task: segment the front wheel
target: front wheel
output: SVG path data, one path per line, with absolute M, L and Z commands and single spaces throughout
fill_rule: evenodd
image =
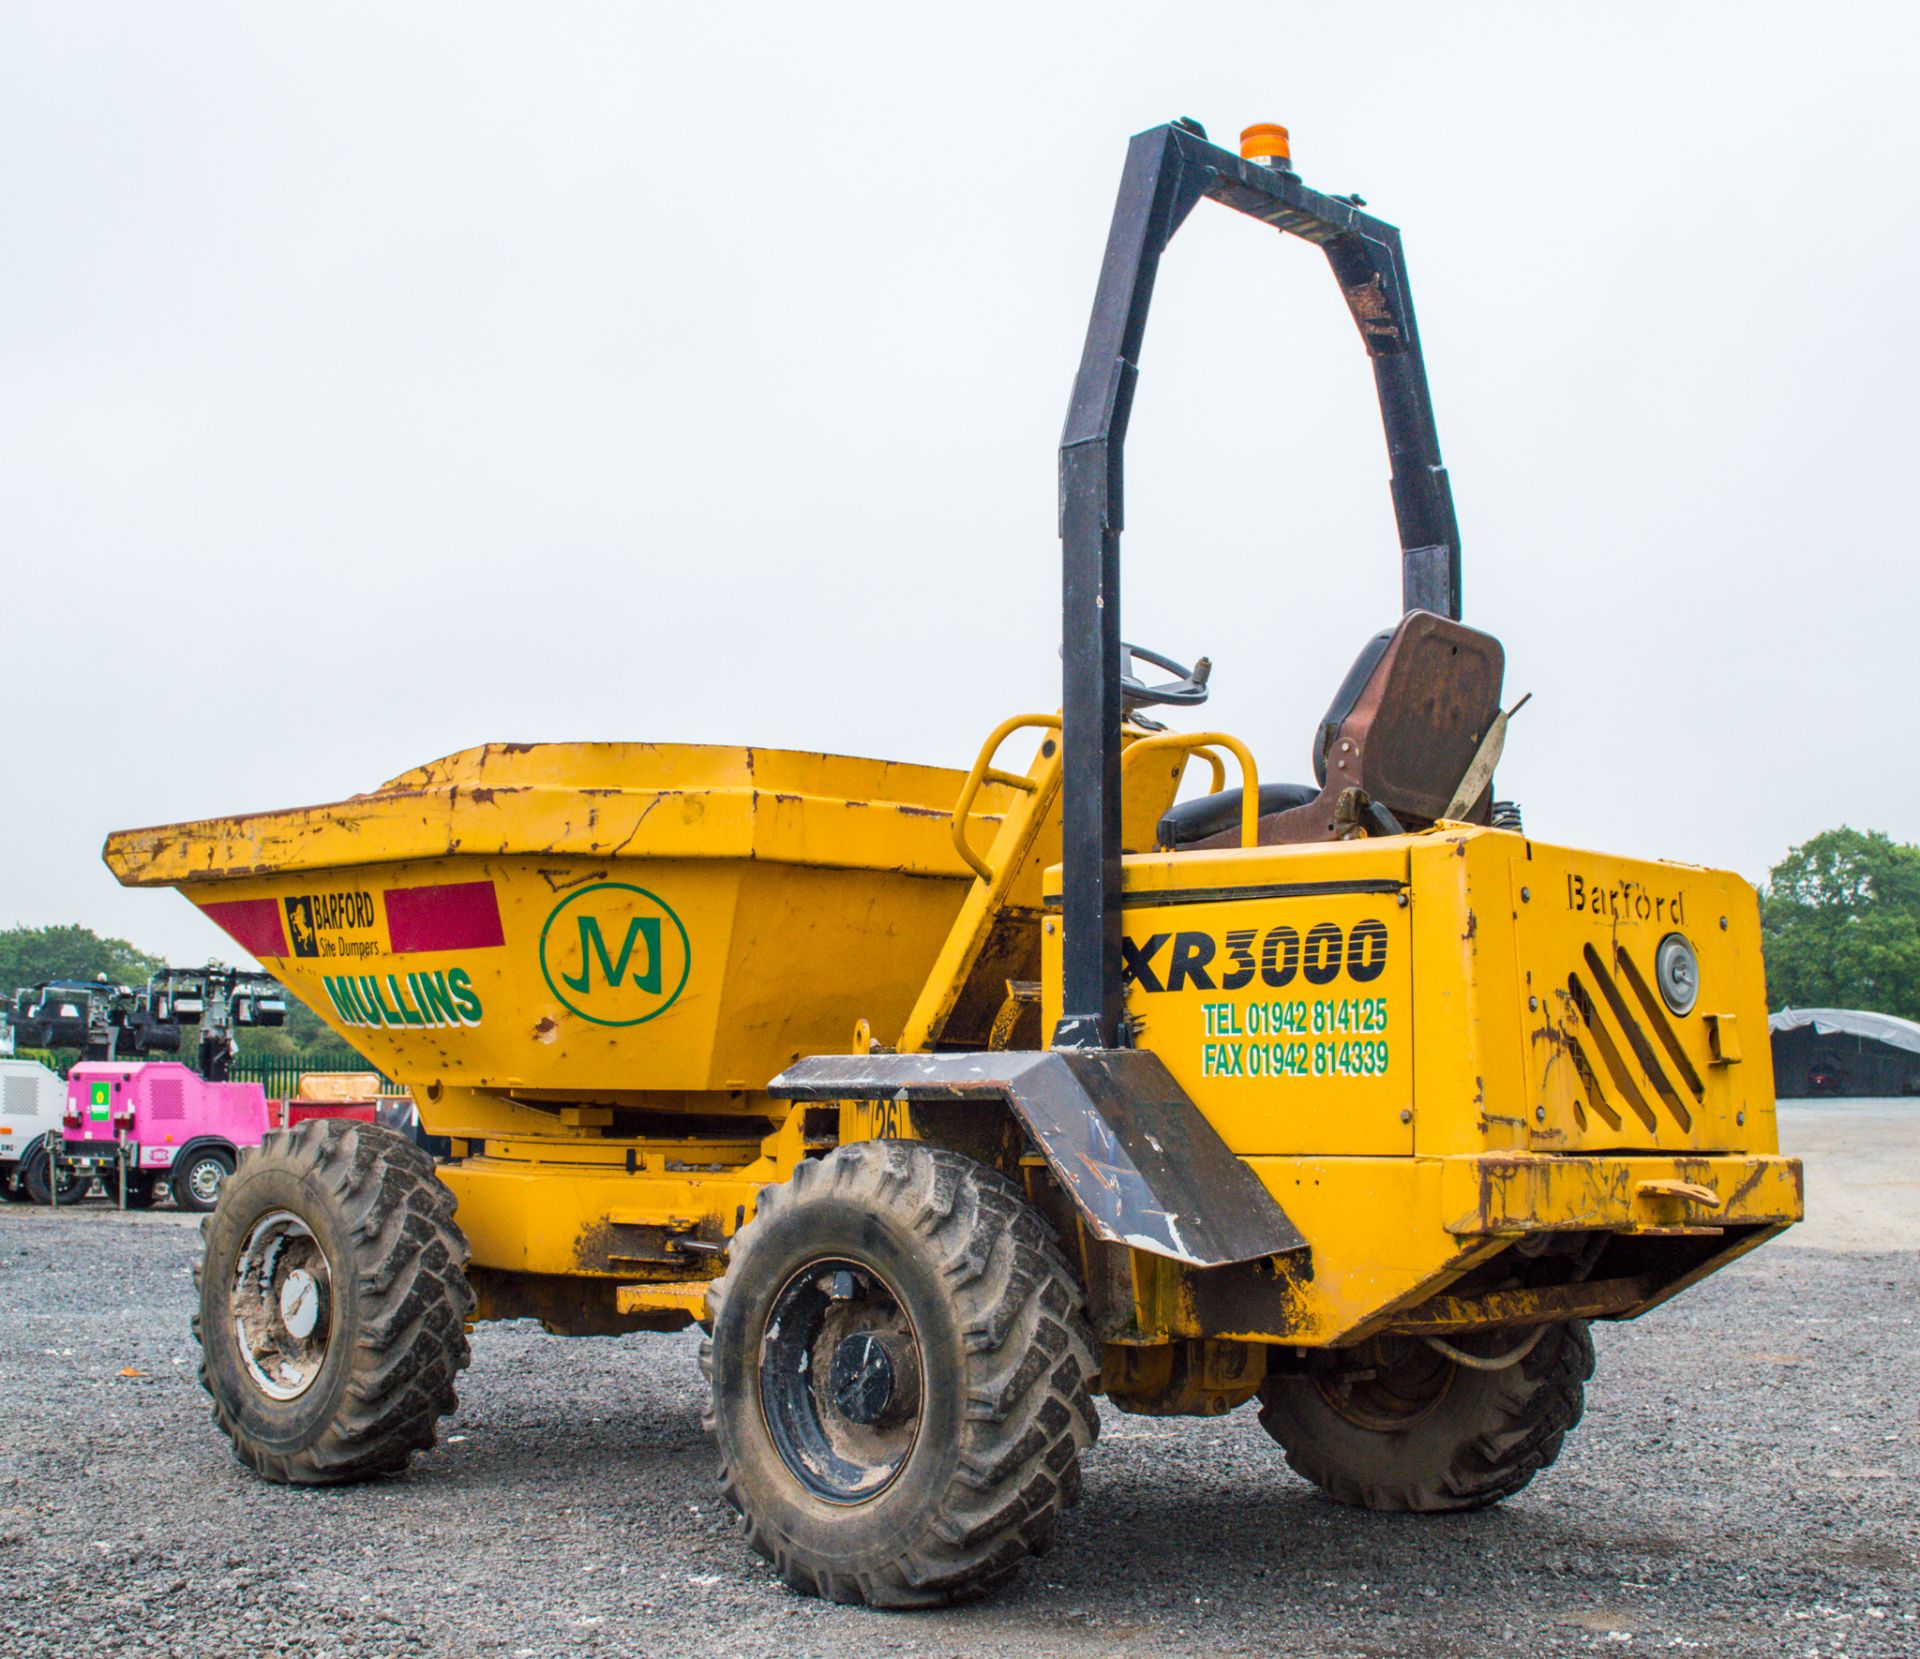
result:
M 712 1387 L 706 1423 L 719 1448 L 721 1492 L 740 1515 L 746 1539 L 795 1589 L 836 1601 L 895 1607 L 933 1605 L 992 1584 L 1050 1546 L 1058 1511 L 1079 1496 L 1078 1454 L 1097 1436 L 1098 1420 L 1087 1389 L 1098 1367 L 1080 1289 L 1042 1221 L 1005 1177 L 963 1156 L 915 1143 L 885 1140 L 843 1147 L 761 1194 L 755 1219 L 734 1238 L 727 1274 L 709 1295 L 711 1337 L 701 1355 Z
M 435 1176 L 431 1161 L 402 1136 L 373 1124 L 320 1118 L 268 1134 L 260 1147 L 247 1149 L 203 1229 L 205 1252 L 196 1273 L 200 1305 L 192 1326 L 202 1349 L 200 1378 L 213 1400 L 213 1417 L 241 1461 L 272 1481 L 300 1484 L 338 1483 L 401 1470 L 414 1452 L 433 1445 L 437 1420 L 456 1406 L 455 1379 L 470 1357 L 464 1324 L 475 1304 L 465 1273 L 468 1246 L 452 1220 L 455 1197 Z
M 1557 1458 L 1565 1436 L 1579 1421 L 1595 1357 L 1585 1321 L 1571 1321 L 1519 1332 L 1488 1332 L 1448 1344 L 1481 1364 L 1463 1363 L 1420 1337 L 1382 1336 L 1360 1346 L 1315 1356 L 1303 1373 L 1271 1373 L 1261 1391 L 1260 1423 L 1283 1449 L 1291 1468 L 1343 1503 L 1378 1510 L 1432 1513 L 1478 1508 L 1514 1494 Z

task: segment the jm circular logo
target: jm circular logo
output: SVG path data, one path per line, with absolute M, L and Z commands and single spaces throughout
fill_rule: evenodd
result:
M 666 1011 L 682 993 L 691 969 L 691 949 L 686 929 L 672 908 L 652 892 L 629 884 L 603 881 L 579 889 L 562 900 L 550 914 L 540 935 L 540 963 L 547 985 L 567 1009 L 594 1024 L 629 1027 L 648 1022 Z

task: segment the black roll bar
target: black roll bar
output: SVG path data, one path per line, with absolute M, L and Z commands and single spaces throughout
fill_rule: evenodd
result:
M 1391 492 L 1402 547 L 1403 605 L 1459 619 L 1461 595 L 1459 536 L 1426 381 L 1399 230 L 1363 212 L 1357 200 L 1326 196 L 1305 186 L 1285 165 L 1266 166 L 1214 146 L 1188 124 L 1168 124 L 1137 135 L 1130 141 L 1085 345 L 1060 446 L 1060 530 L 1063 546 L 1063 1003 L 1052 1046 L 1071 1049 L 1123 1047 L 1121 954 L 1121 640 L 1119 539 L 1123 524 L 1123 451 L 1147 315 L 1161 253 L 1203 196 L 1319 246 L 1329 260 L 1372 362 L 1391 466 Z

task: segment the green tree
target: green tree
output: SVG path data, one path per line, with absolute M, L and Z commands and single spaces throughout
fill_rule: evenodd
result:
M 303 1003 L 288 993 L 288 1016 L 285 1032 L 298 1052 L 338 1050 L 344 1047 L 342 1041 Z
M 1895 842 L 1881 832 L 1860 832 L 1844 826 L 1826 831 L 1792 850 L 1772 871 L 1760 899 L 1769 995 L 1774 1006 L 1832 1006 L 1920 1018 L 1920 846 Z
M 10 997 L 14 989 L 52 979 L 92 979 L 103 973 L 111 983 L 140 987 L 163 965 L 162 959 L 141 951 L 125 940 L 101 937 L 81 925 L 56 925 L 37 928 L 17 927 L 0 931 L 0 994 Z

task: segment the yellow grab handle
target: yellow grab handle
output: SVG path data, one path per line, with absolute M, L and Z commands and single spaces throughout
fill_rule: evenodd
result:
M 1027 727 L 1058 730 L 1061 726 L 1061 715 L 1023 714 L 1007 718 L 995 727 L 983 744 L 952 811 L 951 830 L 956 851 L 981 879 L 991 883 L 993 876 L 992 866 L 973 850 L 966 839 L 965 826 L 975 798 L 983 782 L 988 779 L 1029 792 L 1036 787 L 1029 777 L 999 771 L 991 766 L 1001 744 L 1015 731 Z
M 1143 753 L 1157 750 L 1200 751 L 1216 769 L 1215 793 L 1225 774 L 1217 758 L 1207 752 L 1213 748 L 1224 748 L 1234 755 L 1242 771 L 1243 795 L 1241 818 L 1242 846 L 1250 848 L 1257 845 L 1259 810 L 1257 769 L 1251 752 L 1241 740 L 1223 732 L 1164 733 L 1137 739 L 1125 749 L 1122 759 L 1123 772 Z

